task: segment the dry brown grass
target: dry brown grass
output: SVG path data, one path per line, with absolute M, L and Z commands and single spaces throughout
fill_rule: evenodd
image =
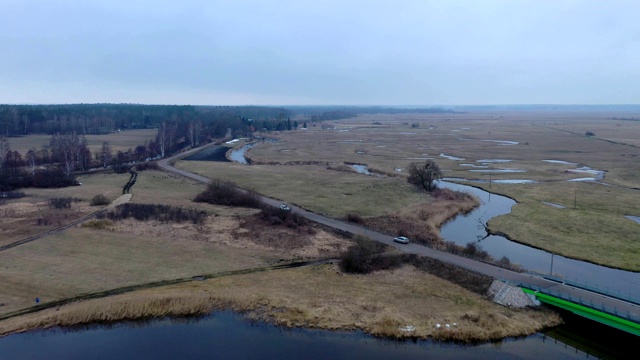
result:
M 201 205 L 202 209 L 210 213 L 204 224 L 145 222 L 127 220 L 110 223 L 89 222 L 83 227 L 76 227 L 0 253 L 0 283 L 4 284 L 0 292 L 0 314 L 14 311 L 31 305 L 36 296 L 46 302 L 75 297 L 81 294 L 143 283 L 173 279 L 261 265 L 291 258 L 313 258 L 337 255 L 348 246 L 348 242 L 322 230 L 315 230 L 313 234 L 292 232 L 285 227 L 254 226 L 250 230 L 239 227 L 245 218 L 252 219 L 257 209 L 233 209 Z M 168 202 L 178 205 L 190 204 L 189 199 L 179 199 L 175 194 L 168 196 Z M 174 186 L 175 178 L 155 178 L 158 183 L 165 181 L 168 186 Z M 142 187 L 141 192 L 154 192 L 152 186 L 147 190 Z M 300 246 L 288 247 L 293 241 L 298 241 Z M 182 190 L 187 189 L 189 184 L 182 184 Z
M 97 210 L 95 207 L 91 207 L 88 203 L 78 202 L 72 202 L 71 208 L 67 209 L 50 209 L 46 201 L 30 202 L 36 200 L 23 198 L 10 201 L 4 204 L 0 205 L 0 245 L 4 245 L 57 228 L 81 217 Z
M 559 160 L 576 163 L 607 171 L 604 181 L 613 185 L 640 188 L 639 172 L 640 121 L 612 120 L 613 117 L 637 118 L 637 114 L 598 112 L 584 112 L 502 111 L 497 110 L 464 114 L 424 114 L 364 115 L 351 119 L 335 121 L 335 132 L 312 127 L 305 131 L 285 132 L 275 135 L 282 141 L 261 144 L 249 150 L 249 156 L 258 163 L 304 163 L 310 161 L 329 163 L 331 168 L 346 170 L 342 166 L 345 162 L 365 164 L 381 173 L 404 176 L 408 163 L 433 158 L 439 164 L 445 176 L 481 179 L 529 179 L 541 182 L 533 185 L 492 185 L 491 190 L 514 198 L 519 202 L 511 214 L 491 220 L 491 229 L 507 234 L 520 242 L 531 244 L 549 251 L 610 266 L 638 270 L 639 239 L 638 224 L 622 217 L 626 215 L 640 216 L 638 204 L 639 191 L 598 185 L 569 183 L 564 180 L 583 177 L 587 175 L 569 171 L 577 166 L 545 162 L 541 160 Z M 338 172 L 309 166 L 261 166 L 255 167 L 230 167 L 201 172 L 213 176 L 248 178 L 244 183 L 265 193 L 341 219 L 350 212 L 372 219 L 370 226 L 380 223 L 386 228 L 412 228 L 410 222 L 397 226 L 402 219 L 395 214 L 404 207 L 423 201 L 399 191 L 404 180 L 400 178 L 395 182 L 383 177 L 374 186 L 372 178 L 343 171 Z M 478 170 L 461 164 L 477 164 L 478 159 L 511 159 L 510 163 L 490 164 L 491 168 L 524 169 L 524 173 L 489 174 L 469 171 Z M 574 191 L 578 193 L 578 211 L 550 208 L 541 201 L 559 203 L 572 208 Z M 506 145 L 486 140 L 517 141 L 518 145 Z M 466 159 L 458 161 L 439 157 L 441 153 Z M 594 131 L 595 137 L 585 137 L 585 131 Z M 419 128 L 412 128 L 411 123 L 420 123 Z
M 131 293 L 64 306 L 6 320 L 0 322 L 0 334 L 58 325 L 71 325 L 101 321 L 113 321 L 172 315 L 187 315 L 204 313 L 221 308 L 244 312 L 251 319 L 270 321 L 281 326 L 350 330 L 360 329 L 374 335 L 401 338 L 408 337 L 463 341 L 483 341 L 530 334 L 545 327 L 557 325 L 562 321 L 556 314 L 545 310 L 513 310 L 495 304 L 478 295 L 409 266 L 388 272 L 378 272 L 364 276 L 341 274 L 334 264 L 309 267 L 239 275 L 136 291 Z M 408 325 L 415 326 L 415 332 L 404 332 L 399 329 Z
M 428 202 L 421 203 L 410 205 L 403 209 L 392 214 L 364 219 L 364 224 L 368 227 L 392 235 L 400 235 L 409 237 L 413 241 L 438 248 L 442 248 L 444 243 L 439 233 L 439 228 L 445 223 L 457 215 L 467 213 L 479 205 L 478 199 L 470 195 L 465 194 L 455 198 L 439 198 L 433 195 Z
M 241 249 L 232 249 L 209 242 L 192 240 L 178 236 L 184 232 L 178 225 L 175 230 L 169 227 L 147 228 L 154 230 L 142 235 L 124 232 L 77 227 L 4 251 L 0 253 L 0 282 L 2 286 L 0 294 L 0 315 L 33 306 L 35 296 L 46 302 L 71 298 L 84 294 L 144 283 L 181 278 L 230 270 L 259 266 L 279 260 L 276 255 Z
M 144 145 L 146 141 L 154 140 L 158 130 L 152 129 L 137 129 L 135 130 L 130 130 L 103 135 L 86 135 L 89 148 L 92 154 L 101 149 L 103 142 L 109 142 L 114 153 L 118 151 L 126 151 L 130 148 L 133 149 L 139 145 Z M 20 152 L 23 156 L 32 148 L 40 149 L 44 145 L 48 145 L 51 139 L 51 135 L 28 135 L 30 136 L 8 138 L 11 149 Z

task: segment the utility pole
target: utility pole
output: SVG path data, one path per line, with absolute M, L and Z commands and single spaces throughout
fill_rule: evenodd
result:
M 576 209 L 577 199 L 577 190 L 575 190 L 574 193 L 574 209 Z

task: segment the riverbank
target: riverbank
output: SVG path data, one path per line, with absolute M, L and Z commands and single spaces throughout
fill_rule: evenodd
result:
M 216 310 L 227 309 L 242 313 L 249 319 L 270 322 L 280 326 L 318 328 L 333 330 L 361 330 L 377 336 L 396 338 L 427 338 L 471 342 L 495 340 L 507 337 L 524 336 L 561 323 L 560 317 L 554 312 L 544 309 L 510 309 L 493 303 L 484 297 L 409 265 L 390 271 L 380 271 L 367 275 L 350 275 L 340 272 L 336 265 L 328 264 L 298 268 L 231 276 L 203 281 L 198 281 L 139 291 L 71 304 L 5 320 L 0 323 L 0 334 L 4 335 L 36 329 L 157 317 L 206 314 Z

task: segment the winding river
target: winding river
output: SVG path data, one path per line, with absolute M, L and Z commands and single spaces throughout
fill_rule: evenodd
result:
M 615 269 L 578 260 L 572 259 L 511 241 L 501 236 L 492 235 L 488 236 L 484 226 L 491 218 L 509 213 L 516 202 L 504 196 L 496 195 L 474 187 L 447 182 L 441 182 L 441 186 L 454 190 L 468 192 L 478 197 L 483 204 L 467 215 L 460 215 L 442 227 L 441 232 L 443 238 L 461 245 L 465 245 L 472 241 L 479 241 L 483 249 L 497 259 L 506 256 L 513 262 L 519 264 L 528 271 L 539 274 L 551 275 L 569 283 L 573 283 L 595 288 L 622 298 L 630 298 L 640 302 L 640 274 L 633 272 Z
M 345 359 L 364 358 L 368 359 L 479 358 L 511 359 L 515 357 L 567 359 L 598 356 L 617 357 L 628 355 L 636 337 L 566 313 L 567 324 L 526 338 L 506 339 L 500 342 L 475 345 L 466 345 L 428 341 L 395 341 L 376 338 L 359 332 L 339 332 L 305 329 L 283 329 L 269 324 L 252 322 L 230 312 L 218 312 L 200 319 L 163 319 L 140 323 L 124 323 L 108 326 L 92 326 L 69 330 L 56 329 L 8 336 L 0 339 L 0 359 L 30 359 L 34 358 L 97 359 L 130 358 L 153 359 L 198 358 L 244 359 Z M 509 213 L 515 202 L 505 197 L 492 194 L 477 188 L 443 181 L 440 186 L 472 193 L 481 199 L 482 205 L 471 213 L 457 217 L 442 228 L 442 234 L 445 239 L 464 245 L 471 241 L 480 241 L 483 248 L 496 258 L 505 255 L 529 271 L 562 277 L 568 280 L 591 284 L 625 296 L 640 298 L 640 274 L 612 269 L 555 255 L 510 241 L 500 236 L 487 236 L 483 224 L 493 217 Z M 250 147 L 246 146 L 232 152 L 230 159 L 235 160 Z

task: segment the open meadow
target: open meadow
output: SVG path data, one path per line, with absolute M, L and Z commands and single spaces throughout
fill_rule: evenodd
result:
M 542 328 L 556 325 L 561 322 L 559 316 L 549 310 L 511 309 L 498 305 L 475 293 L 408 265 L 395 270 L 377 272 L 367 275 L 345 275 L 333 264 L 306 267 L 228 276 L 202 281 L 146 289 L 47 310 L 0 322 L 0 334 L 58 325 L 75 325 L 96 320 L 109 321 L 140 318 L 144 316 L 191 315 L 207 313 L 217 309 L 230 309 L 242 312 L 251 319 L 269 321 L 282 326 L 308 327 L 338 330 L 362 330 L 375 335 L 398 338 L 411 337 L 464 341 L 485 341 L 530 334 Z M 415 327 L 413 331 L 402 331 L 406 326 Z
M 399 324 L 414 324 L 420 330 L 412 336 L 468 340 L 482 340 L 528 334 L 558 323 L 560 319 L 552 312 L 508 310 L 490 303 L 482 295 L 408 265 L 390 272 L 383 271 L 368 275 L 345 275 L 334 265 L 253 273 L 168 286 L 161 283 L 201 276 L 212 277 L 239 270 L 249 271 L 292 261 L 339 257 L 351 245 L 351 241 L 318 227 L 295 229 L 283 225 L 275 226 L 259 216 L 259 210 L 197 203 L 191 201 L 205 186 L 161 171 L 147 170 L 138 173 L 130 204 L 162 204 L 207 213 L 202 223 L 126 220 L 91 220 L 79 226 L 0 252 L 0 281 L 6 285 L 0 293 L 0 317 L 9 317 L 0 322 L 0 334 L 59 324 L 70 324 L 206 312 L 221 307 L 250 312 L 252 317 L 267 319 L 282 325 L 320 327 L 334 329 L 362 329 L 377 335 L 402 336 L 398 329 Z M 212 165 L 211 178 L 236 181 L 239 185 L 304 205 L 313 210 L 341 217 L 349 213 L 370 217 L 411 211 L 421 204 L 429 204 L 429 198 L 408 185 L 402 176 L 365 177 L 340 164 L 328 171 L 324 165 L 243 166 L 233 163 L 189 162 L 195 166 Z M 75 198 L 70 210 L 86 213 L 102 208 L 89 206 L 92 197 L 100 193 L 112 201 L 119 197 L 129 174 L 100 173 L 80 176 L 81 186 L 57 189 L 25 189 L 25 198 L 7 201 L 0 208 L 34 203 L 42 213 L 60 213 L 46 206 L 48 199 L 68 197 Z M 36 296 L 43 304 L 90 296 L 106 298 L 87 300 L 19 316 L 10 315 L 32 310 Z M 433 325 L 440 320 L 460 323 L 459 331 L 449 334 L 438 334 Z M 398 293 L 413 303 L 412 310 L 403 310 Z M 24 212 L 20 221 L 33 221 L 34 212 Z M 109 295 L 125 287 L 131 287 L 124 295 Z M 29 234 L 17 231 L 12 242 Z M 250 172 L 261 168 L 261 175 Z
M 378 335 L 403 336 L 398 329 L 405 325 L 416 326 L 416 336 L 466 340 L 490 339 L 527 334 L 558 323 L 558 316 L 550 312 L 508 310 L 485 300 L 482 295 L 411 266 L 364 275 L 346 275 L 335 264 L 217 277 L 230 271 L 258 269 L 290 261 L 339 257 L 353 242 L 318 227 L 297 229 L 271 223 L 259 216 L 259 210 L 192 202 L 206 186 L 160 171 L 140 171 L 130 204 L 163 204 L 207 213 L 203 223 L 128 220 L 95 220 L 0 253 L 0 281 L 6 285 L 0 293 L 0 317 L 32 308 L 36 297 L 48 302 L 104 292 L 105 299 L 93 299 L 0 321 L 0 334 L 62 324 L 201 313 L 224 307 L 247 312 L 248 316 L 288 326 L 307 326 L 334 329 L 361 329 Z M 253 165 L 206 161 L 178 161 L 175 166 L 215 179 L 232 181 L 244 188 L 333 217 L 360 216 L 369 227 L 374 222 L 397 223 L 398 218 L 416 224 L 414 231 L 438 226 L 453 214 L 475 206 L 469 201 L 454 208 L 432 205 L 434 200 L 405 182 L 408 164 L 433 159 L 439 164 L 445 177 L 485 181 L 471 184 L 518 200 L 511 214 L 492 219 L 489 229 L 505 233 L 516 240 L 566 255 L 616 267 L 639 270 L 639 225 L 623 215 L 640 215 L 638 204 L 637 153 L 634 134 L 640 135 L 640 122 L 607 120 L 606 116 L 571 114 L 504 113 L 496 114 L 368 115 L 332 122 L 329 129 L 310 125 L 308 129 L 269 135 L 280 141 L 262 143 L 246 153 Z M 0 206 L 6 215 L 0 219 L 0 228 L 9 243 L 50 228 L 27 225 L 48 214 L 69 219 L 100 209 L 88 205 L 93 196 L 103 193 L 110 201 L 119 197 L 129 174 L 105 173 L 79 176 L 81 186 L 58 189 L 25 189 L 26 197 L 7 201 Z M 74 197 L 70 210 L 54 211 L 46 205 L 50 198 Z M 151 283 L 202 276 L 214 276 L 209 280 L 146 288 Z M 457 333 L 442 334 L 435 331 L 434 323 L 459 323 Z M 140 289 L 108 297 L 108 291 L 131 285 Z M 350 164 L 364 164 L 373 175 L 359 174 Z M 530 184 L 503 184 L 499 180 L 533 180 Z M 590 181 L 568 181 L 592 176 L 613 187 Z M 565 206 L 561 210 L 543 202 Z M 590 130 L 595 136 L 584 136 Z
M 135 129 L 101 135 L 85 135 L 88 142 L 88 146 L 92 154 L 100 150 L 104 142 L 109 142 L 114 154 L 120 151 L 126 152 L 129 149 L 135 149 L 136 146 L 143 145 L 147 142 L 155 139 L 157 133 L 157 129 Z M 8 138 L 11 150 L 20 152 L 24 156 L 31 148 L 41 149 L 43 145 L 49 145 L 51 139 L 51 135 L 27 135 L 29 136 L 13 137 Z
M 640 271 L 640 225 L 624 216 L 640 216 L 640 180 L 637 176 L 640 171 L 640 121 L 616 120 L 630 115 L 601 112 L 575 112 L 504 111 L 491 113 L 362 115 L 356 118 L 333 121 L 292 132 L 283 132 L 272 136 L 280 141 L 263 143 L 246 152 L 253 165 L 182 161 L 178 162 L 179 167 L 208 176 L 234 181 L 241 186 L 332 216 L 341 217 L 351 212 L 368 217 L 391 213 L 424 200 L 425 196 L 407 185 L 404 177 L 409 163 L 433 159 L 438 163 L 445 177 L 511 197 L 519 202 L 511 214 L 494 219 L 489 224 L 492 231 L 505 233 L 515 240 L 567 256 L 625 269 Z M 375 176 L 358 175 L 348 164 L 364 164 Z M 563 205 L 564 209 L 555 208 L 543 202 Z

